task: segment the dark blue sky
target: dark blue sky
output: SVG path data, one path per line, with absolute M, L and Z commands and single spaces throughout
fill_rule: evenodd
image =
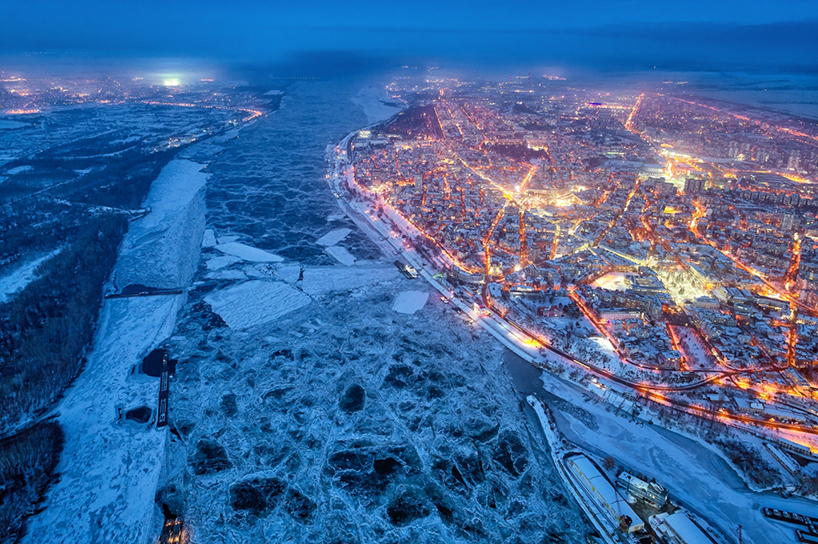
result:
M 108 57 L 188 57 L 257 64 L 320 55 L 329 52 L 400 62 L 407 60 L 502 65 L 573 66 L 603 70 L 669 69 L 674 70 L 738 70 L 818 72 L 818 0 L 707 0 L 673 1 L 583 0 L 514 2 L 407 0 L 400 2 L 363 0 L 298 2 L 188 0 L 60 1 L 0 0 L 0 55 L 9 56 L 35 52 L 86 54 Z

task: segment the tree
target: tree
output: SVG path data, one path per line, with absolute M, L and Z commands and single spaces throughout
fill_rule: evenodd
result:
M 603 459 L 603 467 L 607 470 L 612 470 L 615 466 L 615 460 L 611 455 L 607 456 Z

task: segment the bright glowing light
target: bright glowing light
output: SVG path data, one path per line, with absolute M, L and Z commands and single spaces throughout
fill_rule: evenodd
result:
M 164 80 L 163 85 L 167 87 L 172 87 L 181 85 L 178 78 L 170 78 Z

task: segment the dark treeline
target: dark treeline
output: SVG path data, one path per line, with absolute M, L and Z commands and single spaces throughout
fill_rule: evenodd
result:
M 106 165 L 104 170 L 87 174 L 82 180 L 87 184 L 94 180 L 89 189 L 70 196 L 80 202 L 126 209 L 136 209 L 140 207 L 149 190 L 151 184 L 163 168 L 176 154 L 182 148 L 170 149 L 152 154 L 148 157 L 141 153 L 126 154 L 121 158 Z
M 95 320 L 102 300 L 102 286 L 114 265 L 118 245 L 127 227 L 126 218 L 119 216 L 90 218 L 69 244 L 56 256 L 45 263 L 47 271 L 19 294 L 3 305 L 0 321 L 0 429 L 49 406 L 79 371 L 82 352 L 92 341 Z
M 19 205 L 16 210 L 12 205 L 0 206 L 0 265 L 12 264 L 21 259 L 26 259 L 30 254 L 46 253 L 55 249 L 74 237 L 84 215 L 61 204 L 40 200 L 23 207 Z
M 0 442 L 0 520 L 0 544 L 9 544 L 16 542 L 27 517 L 34 512 L 50 482 L 53 478 L 64 440 L 64 435 L 59 425 L 51 420 L 41 423 L 10 439 Z
M 36 197 L 7 203 L 0 211 L 0 265 L 14 266 L 16 262 L 58 249 L 59 253 L 42 264 L 37 271 L 38 278 L 0 306 L 0 435 L 11 435 L 0 441 L 0 544 L 16 541 L 27 516 L 35 510 L 47 489 L 62 448 L 63 434 L 58 422 L 35 420 L 48 410 L 82 369 L 84 354 L 91 346 L 103 295 L 103 287 L 115 264 L 118 248 L 128 227 L 126 215 L 109 211 L 92 211 L 92 206 L 132 209 L 140 207 L 154 179 L 179 149 L 150 154 L 138 150 L 98 162 L 85 176 Z M 42 156 L 40 168 L 47 167 L 68 172 L 77 166 L 73 160 Z
M 80 369 L 82 354 L 93 338 L 94 326 L 102 298 L 102 287 L 113 269 L 119 245 L 127 228 L 127 219 L 122 215 L 110 213 L 90 216 L 84 207 L 61 208 L 50 202 L 33 202 L 26 211 L 0 223 L 4 235 L 0 245 L 0 261 L 21 248 L 47 250 L 62 248 L 61 252 L 41 265 L 38 278 L 0 308 L 0 432 L 48 407 L 71 381 Z M 98 172 L 89 174 L 89 185 L 66 196 L 70 201 L 129 209 L 138 208 L 146 196 L 152 182 L 178 150 L 174 149 L 150 155 L 134 153 L 106 166 Z

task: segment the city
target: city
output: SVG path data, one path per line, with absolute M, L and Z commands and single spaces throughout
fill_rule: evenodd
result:
M 818 2 L 755 0 L 509 2 L 198 2 L 31 1 L 4 4 L 0 42 L 0 544 L 121 542 L 199 544 L 818 544 Z
M 582 91 L 557 95 L 530 75 L 494 85 L 427 79 L 424 86 L 395 80 L 389 89 L 393 97 L 424 97 L 389 123 L 358 132 L 347 144 L 351 165 L 349 192 L 369 205 L 372 216 L 393 226 L 391 234 L 417 250 L 451 294 L 518 331 L 518 342 L 552 355 L 601 396 L 626 402 L 632 415 L 664 407 L 757 434 L 770 441 L 770 447 L 816 458 L 818 405 L 812 383 L 817 356 L 818 295 L 815 282 L 818 265 L 814 178 L 818 172 L 818 126 L 769 113 L 754 119 L 739 105 L 702 103 L 664 93 L 616 94 Z

